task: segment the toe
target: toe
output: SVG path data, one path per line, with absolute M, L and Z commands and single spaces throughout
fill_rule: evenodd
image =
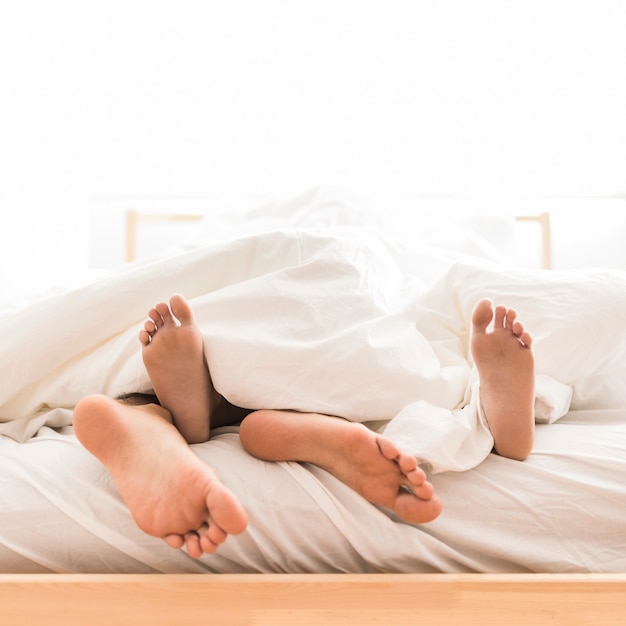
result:
M 200 546 L 203 552 L 204 553 L 211 554 L 215 552 L 219 546 L 219 543 L 214 543 L 208 535 L 200 537 Z
M 209 526 L 205 535 L 213 544 L 220 544 L 224 542 L 228 536 L 226 532 L 215 523 L 211 523 Z
M 412 486 L 417 486 L 426 483 L 426 475 L 424 471 L 420 467 L 416 466 L 411 470 L 405 472 L 406 477 L 410 482 Z
M 181 535 L 173 534 L 169 534 L 162 538 L 166 544 L 175 549 L 181 549 L 185 543 L 184 537 Z
M 382 436 L 378 436 L 377 441 L 378 447 L 380 451 L 386 459 L 394 461 L 398 459 L 402 454 L 393 441 L 387 438 Z
M 508 330 L 513 331 L 513 328 L 516 322 L 517 315 L 517 311 L 513 308 L 507 309 L 505 320 L 505 326 Z
M 502 328 L 505 326 L 505 322 L 507 311 L 507 307 L 503 305 L 497 305 L 495 309 L 494 322 L 494 328 Z
M 411 494 L 405 492 L 398 495 L 395 503 L 394 510 L 401 518 L 409 522 L 421 524 L 429 522 L 438 517 L 442 509 L 441 501 L 435 496 L 430 499 L 420 499 Z
M 187 300 L 181 294 L 174 294 L 170 300 L 171 311 L 181 324 L 185 325 L 194 323 L 193 313 Z
M 175 323 L 175 321 L 171 311 L 169 307 L 166 303 L 158 303 L 155 308 L 162 320 L 163 324 L 171 324 Z
M 533 339 L 531 333 L 524 331 L 519 337 L 520 341 L 528 348 L 532 347 Z
M 483 299 L 475 306 L 472 316 L 473 332 L 485 332 L 488 326 L 491 322 L 494 314 L 493 307 L 493 302 L 489 299 Z
M 184 539 L 187 552 L 191 557 L 195 558 L 199 558 L 203 553 L 201 545 L 201 540 L 199 536 L 196 532 L 192 532 L 185 534 Z
M 160 328 L 164 322 L 162 316 L 159 312 L 156 307 L 152 307 L 148 313 L 148 316 L 153 323 L 155 328 L 156 329 Z
M 413 495 L 423 500 L 429 500 L 433 498 L 434 494 L 434 489 L 431 483 L 425 481 L 420 484 L 411 484 L 411 488 Z
M 149 345 L 151 337 L 151 335 L 148 331 L 144 330 L 141 330 L 139 334 L 139 340 L 141 344 L 145 346 Z
M 410 472 L 415 471 L 418 467 L 417 459 L 412 455 L 408 454 L 404 452 L 400 452 L 399 456 L 396 459 L 402 470 L 406 473 Z M 419 471 L 422 472 L 421 468 Z

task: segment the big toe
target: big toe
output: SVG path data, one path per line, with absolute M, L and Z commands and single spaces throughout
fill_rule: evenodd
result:
M 207 504 L 211 517 L 216 524 L 228 534 L 239 534 L 245 530 L 248 523 L 248 519 L 245 510 L 235 496 L 228 490 L 224 488 L 214 489 L 207 500 Z
M 484 332 L 493 319 L 494 313 L 494 307 L 493 302 L 489 299 L 485 298 L 478 303 L 474 309 L 472 316 L 472 323 L 475 331 L 480 331 Z
M 189 324 L 193 324 L 194 322 L 193 312 L 189 303 L 181 294 L 174 294 L 170 300 L 170 307 L 172 312 L 179 322 L 184 325 Z
M 394 508 L 394 512 L 407 522 L 420 524 L 432 521 L 438 517 L 442 511 L 442 502 L 437 496 L 433 496 L 430 500 L 422 500 L 417 498 L 411 494 L 406 493 L 398 495 Z

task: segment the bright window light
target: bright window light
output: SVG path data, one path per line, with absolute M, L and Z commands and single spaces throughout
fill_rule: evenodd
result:
M 408 0 L 222 1 L 184 0 L 180 2 L 115 0 L 104 3 L 36 0 L 3 4 L 0 13 L 1 138 L 0 143 L 1 199 L 0 259 L 4 281 L 51 280 L 86 263 L 88 214 L 91 199 L 102 195 L 167 197 L 192 195 L 287 196 L 321 184 L 336 185 L 362 194 L 491 198 L 493 207 L 503 198 L 617 196 L 626 194 L 626 3 L 619 0 L 432 1 Z

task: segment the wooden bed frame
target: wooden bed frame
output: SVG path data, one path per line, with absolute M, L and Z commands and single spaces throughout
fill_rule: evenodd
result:
M 148 222 L 179 222 L 200 221 L 205 217 L 201 214 L 144 213 L 130 208 L 126 211 L 125 236 L 125 262 L 131 262 L 137 259 L 137 249 L 138 231 L 141 224 Z M 524 222 L 535 223 L 539 226 L 540 248 L 540 268 L 547 269 L 552 269 L 552 240 L 550 215 L 547 211 L 534 215 L 524 215 L 516 216 L 515 220 L 521 223 Z
M 285 625 L 385 624 L 400 626 L 404 624 L 486 626 L 491 624 L 566 625 L 626 625 L 626 578 L 625 574 L 233 574 L 136 575 L 116 574 L 0 574 L 0 617 L 6 626 L 65 626 L 102 624 L 207 626 L 251 624 L 268 626 Z M 536 216 L 521 216 L 519 220 L 537 222 L 541 229 L 541 255 L 543 268 L 551 267 L 550 230 L 549 214 L 545 213 Z M 173 218 L 161 215 L 144 215 L 128 212 L 127 258 L 134 259 L 137 226 L 140 221 Z M 196 216 L 178 216 L 173 219 L 200 219 Z
M 0 575 L 0 614 L 6 626 L 54 626 L 133 625 L 230 626 L 247 625 L 272 626 L 302 624 L 310 626 L 383 624 L 393 626 L 423 624 L 427 626 L 486 626 L 499 624 L 621 626 L 626 623 L 626 575 L 573 574 L 569 575 L 519 574 L 511 575 L 469 574 L 304 574 L 68 575 Z

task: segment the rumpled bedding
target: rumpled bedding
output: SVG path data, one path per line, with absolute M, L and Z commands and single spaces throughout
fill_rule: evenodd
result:
M 0 318 L 0 352 L 4 366 L 0 389 L 0 572 L 64 572 L 623 572 L 625 567 L 626 473 L 626 276 L 620 272 L 592 269 L 574 272 L 514 271 L 490 259 L 396 246 L 370 230 L 351 228 L 270 230 L 213 243 L 128 269 Z M 216 431 L 209 442 L 192 446 L 198 456 L 213 466 L 246 507 L 251 523 L 244 534 L 231 538 L 215 553 L 196 560 L 139 531 L 104 467 L 79 444 L 71 431 L 73 405 L 87 393 L 117 394 L 151 389 L 136 339 L 149 307 L 178 291 L 190 299 L 204 335 L 208 363 L 217 389 L 237 405 L 326 412 L 363 422 L 389 436 L 421 459 L 445 508 L 440 518 L 422 527 L 401 522 L 388 511 L 373 506 L 327 472 L 305 463 L 266 463 L 244 453 L 235 427 Z M 522 463 L 490 454 L 492 441 L 480 409 L 480 393 L 469 349 L 471 310 L 483 296 L 515 307 L 534 336 L 537 361 L 537 442 L 529 459 Z
M 320 412 L 370 424 L 390 436 L 434 472 L 467 470 L 484 461 L 494 443 L 481 410 L 479 386 L 468 349 L 471 311 L 482 296 L 516 307 L 535 339 L 538 368 L 536 413 L 538 421 L 553 422 L 572 408 L 626 407 L 626 343 L 620 330 L 626 309 L 626 280 L 620 272 L 559 273 L 502 271 L 486 265 L 454 265 L 433 285 L 425 289 L 416 266 L 406 272 L 407 261 L 382 239 L 363 229 L 270 231 L 197 249 L 178 256 L 138 266 L 59 297 L 45 300 L 17 314 L 4 316 L 0 323 L 2 363 L 11 364 L 0 386 L 0 433 L 23 442 L 44 426 L 61 427 L 71 424 L 71 408 L 88 393 L 114 395 L 151 389 L 141 358 L 137 336 L 149 306 L 178 292 L 190 299 L 204 337 L 207 360 L 216 389 L 237 406 Z

